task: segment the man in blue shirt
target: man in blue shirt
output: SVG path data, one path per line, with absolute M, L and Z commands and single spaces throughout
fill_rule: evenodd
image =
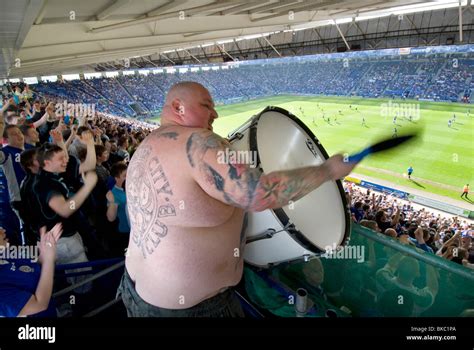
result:
M 127 167 L 125 164 L 120 162 L 113 165 L 111 169 L 111 174 L 115 180 L 115 185 L 107 194 L 108 207 L 107 212 L 107 218 L 110 222 L 114 222 L 118 217 L 118 235 L 111 236 L 111 240 L 113 248 L 113 253 L 118 255 L 123 254 L 125 249 L 128 245 L 130 229 L 130 225 L 127 207 L 126 194 L 123 185 L 126 179 Z
M 24 238 L 21 233 L 21 226 L 18 214 L 16 209 L 21 200 L 20 193 L 20 185 L 26 174 L 22 168 L 20 162 L 20 155 L 24 149 L 24 137 L 20 129 L 15 125 L 7 125 L 4 130 L 3 135 L 8 141 L 8 145 L 0 149 L 0 167 L 1 167 L 6 179 L 11 207 L 16 216 L 12 214 L 5 218 L 2 218 L 2 222 L 0 224 L 11 229 L 8 230 L 9 237 L 13 244 L 25 244 Z M 12 234 L 11 232 L 16 232 L 16 234 Z M 7 221 L 3 223 L 3 219 Z
M 411 165 L 407 170 L 409 180 L 410 178 L 411 180 L 411 176 L 413 172 L 413 169 Z

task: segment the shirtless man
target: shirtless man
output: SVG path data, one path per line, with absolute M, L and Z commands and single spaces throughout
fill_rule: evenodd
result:
M 135 152 L 128 169 L 126 190 L 131 228 L 129 245 L 126 255 L 126 271 L 118 291 L 122 298 L 130 316 L 209 316 L 243 316 L 239 303 L 229 286 L 234 286 L 241 280 L 243 269 L 242 250 L 245 244 L 244 211 L 260 211 L 270 208 L 279 208 L 306 195 L 326 181 L 338 179 L 350 173 L 355 164 L 344 163 L 341 155 L 333 156 L 322 165 L 262 174 L 259 170 L 243 164 L 220 164 L 218 154 L 231 146 L 226 140 L 213 133 L 212 123 L 218 117 L 210 94 L 202 85 L 192 82 L 183 82 L 173 86 L 168 93 L 162 113 L 161 127 L 148 136 Z

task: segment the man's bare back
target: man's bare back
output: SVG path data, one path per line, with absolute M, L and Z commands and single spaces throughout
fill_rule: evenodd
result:
M 127 198 L 129 215 L 132 228 L 126 261 L 126 268 L 135 284 L 137 293 L 148 303 L 159 307 L 171 309 L 182 309 L 191 307 L 208 298 L 217 294 L 224 288 L 238 283 L 242 274 L 243 264 L 241 251 L 244 240 L 243 231 L 244 210 L 223 203 L 207 195 L 192 177 L 190 159 L 194 150 L 189 148 L 191 135 L 200 129 L 176 126 L 162 127 L 147 137 L 135 153 L 129 166 L 127 177 Z

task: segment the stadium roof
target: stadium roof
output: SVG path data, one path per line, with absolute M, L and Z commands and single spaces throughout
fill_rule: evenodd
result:
M 250 38 L 265 33 L 288 30 L 296 30 L 379 17 L 458 6 L 458 0 L 417 1 L 397 0 L 392 1 L 370 0 L 286 0 L 282 1 L 270 0 L 251 1 L 229 0 L 152 0 L 3 0 L 0 5 L 0 46 L 2 50 L 0 57 L 0 78 L 55 73 L 62 73 L 95 70 L 94 64 L 140 56 L 164 55 L 171 50 L 180 49 L 186 53 L 187 48 L 218 43 L 224 46 L 227 40 Z

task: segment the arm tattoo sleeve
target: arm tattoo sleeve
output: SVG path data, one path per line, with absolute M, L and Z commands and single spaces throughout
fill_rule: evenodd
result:
M 225 140 L 214 134 L 206 132 L 195 132 L 189 138 L 186 145 L 187 158 L 192 168 L 196 168 L 204 177 L 208 185 L 216 191 L 221 193 L 223 202 L 249 211 L 258 211 L 270 208 L 278 208 L 302 197 L 316 188 L 326 180 L 327 173 L 322 166 L 316 167 L 314 166 L 285 171 L 276 171 L 266 175 L 262 173 L 259 169 L 251 168 L 244 164 L 227 164 L 225 172 L 216 164 L 210 164 L 205 157 L 208 152 L 216 152 L 224 150 L 231 145 Z M 221 169 L 220 173 L 216 168 Z

